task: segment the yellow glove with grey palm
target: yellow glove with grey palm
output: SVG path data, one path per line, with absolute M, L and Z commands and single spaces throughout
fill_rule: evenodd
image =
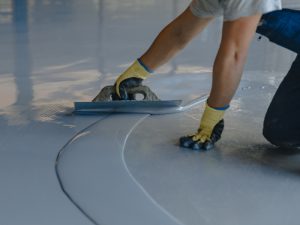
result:
M 118 77 L 114 85 L 116 93 L 116 95 L 112 96 L 114 101 L 115 100 L 134 100 L 133 96 L 128 95 L 127 91 L 131 88 L 137 87 L 141 85 L 143 80 L 147 78 L 150 74 L 152 71 L 146 66 L 143 63 L 140 59 L 138 59 L 124 72 Z
M 224 122 L 223 118 L 225 111 L 229 106 L 223 107 L 225 108 L 216 109 L 211 107 L 206 104 L 205 110 L 202 117 L 198 131 L 195 134 L 183 137 L 180 138 L 180 145 L 181 147 L 190 148 L 194 150 L 208 150 L 214 147 L 215 142 L 217 142 L 221 137 L 224 127 Z

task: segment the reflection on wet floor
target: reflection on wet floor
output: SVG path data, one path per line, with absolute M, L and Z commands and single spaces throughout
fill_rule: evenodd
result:
M 222 140 L 215 151 L 204 153 L 184 151 L 176 145 L 177 137 L 195 130 L 199 122 L 201 106 L 183 114 L 147 117 L 133 129 L 129 126 L 131 134 L 119 132 L 113 118 L 109 121 L 104 119 L 106 125 L 115 136 L 104 133 L 105 143 L 99 141 L 97 134 L 84 129 L 99 121 L 93 129 L 103 130 L 100 117 L 80 117 L 70 114 L 73 101 L 89 101 L 105 86 L 113 83 L 116 76 L 145 51 L 162 27 L 187 7 L 189 1 L 168 0 L 164 1 L 154 0 L 135 1 L 131 0 L 95 0 L 91 1 L 69 0 L 1 0 L 0 5 L 0 89 L 0 125 L 2 132 L 0 139 L 0 174 L 1 184 L 0 199 L 6 204 L 0 204 L 0 222 L 7 225 L 26 224 L 93 224 L 66 197 L 59 186 L 54 169 L 57 153 L 74 137 L 78 137 L 67 153 L 66 164 L 60 164 L 65 185 L 71 195 L 88 207 L 101 223 L 103 209 L 108 210 L 105 219 L 114 212 L 109 198 L 104 200 L 99 197 L 111 196 L 101 189 L 103 183 L 97 166 L 92 170 L 89 162 L 80 159 L 103 160 L 107 167 L 103 167 L 101 172 L 108 180 L 120 172 L 124 186 L 134 178 L 147 195 L 135 199 L 134 193 L 126 199 L 132 198 L 132 202 L 123 202 L 122 206 L 132 203 L 128 209 L 144 210 L 143 206 L 149 206 L 154 214 L 162 211 L 167 215 L 165 224 L 175 222 L 188 225 L 199 224 L 247 224 L 295 224 L 297 220 L 298 191 L 299 187 L 298 154 L 294 152 L 281 152 L 269 145 L 261 135 L 263 117 L 272 97 L 295 57 L 294 53 L 270 43 L 265 39 L 253 41 L 241 86 L 226 117 L 226 129 Z M 163 99 L 178 99 L 189 100 L 209 91 L 212 65 L 220 38 L 221 20 L 219 17 L 180 54 L 172 61 L 159 69 L 155 75 L 145 82 Z M 117 139 L 128 138 L 124 149 L 102 149 L 107 144 L 114 143 L 121 147 Z M 116 200 L 122 200 L 122 185 L 117 180 L 109 180 L 119 187 Z M 118 120 L 120 124 L 125 124 L 129 117 L 123 115 Z M 298 0 L 289 0 L 290 6 L 299 6 Z M 95 155 L 86 155 L 90 149 L 95 149 Z M 108 166 L 116 166 L 119 170 L 110 171 Z M 137 187 L 128 185 L 130 194 Z M 123 179 L 129 174 L 133 175 L 129 180 Z M 120 221 L 123 224 L 135 224 L 127 221 Z M 110 158 L 112 153 L 121 158 Z M 97 197 L 89 193 L 90 188 Z M 132 204 L 142 201 L 142 205 Z M 156 209 L 149 202 L 155 203 Z

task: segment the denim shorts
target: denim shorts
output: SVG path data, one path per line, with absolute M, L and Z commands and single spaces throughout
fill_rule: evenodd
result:
M 214 17 L 223 16 L 225 21 L 239 19 L 237 18 L 244 17 L 254 15 L 258 13 L 263 14 L 276 10 L 281 10 L 282 6 L 281 0 L 193 0 L 190 5 L 190 8 L 193 14 L 198 17 Z
M 275 11 L 263 15 L 260 23 L 257 29 L 257 33 L 266 36 L 270 41 L 297 53 L 300 54 L 300 10 L 284 9 L 283 10 Z

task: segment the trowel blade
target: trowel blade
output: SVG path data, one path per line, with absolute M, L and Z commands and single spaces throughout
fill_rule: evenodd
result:
M 152 111 L 164 109 L 169 108 L 176 108 L 180 106 L 182 100 L 172 100 L 150 101 L 145 101 L 131 100 L 129 101 L 123 100 L 121 101 L 114 101 L 92 102 L 74 102 L 74 113 L 79 114 L 86 114 L 109 113 L 123 113 L 121 112 L 130 113 L 148 113 Z

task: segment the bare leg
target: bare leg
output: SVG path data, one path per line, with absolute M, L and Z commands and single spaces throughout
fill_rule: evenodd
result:
M 211 107 L 223 107 L 229 104 L 239 84 L 243 70 L 244 65 L 246 60 L 250 43 L 255 33 L 256 28 L 261 17 L 261 15 L 252 15 L 254 16 L 245 17 L 232 21 L 224 22 L 223 26 L 222 39 L 220 47 L 217 55 L 215 61 L 213 69 L 213 82 L 211 91 L 208 103 Z
M 191 40 L 206 27 L 206 25 L 214 18 L 200 18 L 193 15 L 188 7 L 184 12 L 163 29 L 159 34 L 150 47 L 141 58 L 142 62 L 146 65 L 153 70 L 169 61 L 175 54 L 185 47 L 187 43 Z

